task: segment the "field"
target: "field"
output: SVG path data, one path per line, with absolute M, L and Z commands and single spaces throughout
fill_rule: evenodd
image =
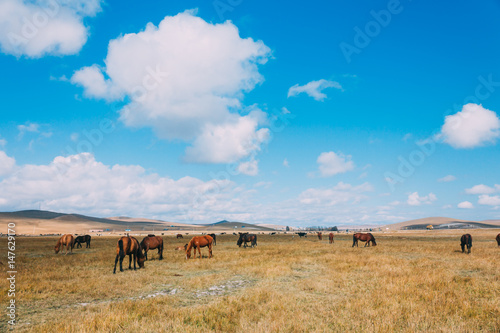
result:
M 321 242 L 313 235 L 300 239 L 291 235 L 258 235 L 258 246 L 254 248 L 237 248 L 234 235 L 219 235 L 212 260 L 207 258 L 208 250 L 202 249 L 205 258 L 185 260 L 184 253 L 173 249 L 188 241 L 165 235 L 165 260 L 161 261 L 153 250 L 143 270 L 112 273 L 117 237 L 93 237 L 91 249 L 75 249 L 71 255 L 55 255 L 53 249 L 57 238 L 42 237 L 16 238 L 18 331 L 48 332 L 59 331 L 84 332 L 104 331 L 121 332 L 131 331 L 150 332 L 345 332 L 350 331 L 391 332 L 500 332 L 500 250 L 494 239 L 499 230 L 490 229 L 469 231 L 473 236 L 473 247 L 470 255 L 460 253 L 459 239 L 464 230 L 374 233 L 379 246 L 352 248 L 352 235 L 336 234 L 333 246 L 329 244 L 326 236 Z M 6 279 L 0 279 L 2 304 L 6 304 L 8 287 Z M 0 321 L 0 331 L 6 331 L 6 316 Z M 6 249 L 6 238 L 0 238 L 0 247 Z

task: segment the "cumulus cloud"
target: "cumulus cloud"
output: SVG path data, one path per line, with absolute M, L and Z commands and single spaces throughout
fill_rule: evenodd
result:
M 335 174 L 344 173 L 348 171 L 353 170 L 355 166 L 353 161 L 350 159 L 353 158 L 349 155 L 346 156 L 341 153 L 336 153 L 331 151 L 321 153 L 316 162 L 319 164 L 319 170 L 322 177 L 327 177 L 335 175 Z
M 479 198 L 478 203 L 482 205 L 499 206 L 500 206 L 500 196 L 496 195 L 497 196 L 492 196 L 484 194 L 485 195 L 480 195 Z
M 423 204 L 431 204 L 432 202 L 437 200 L 436 194 L 430 193 L 426 196 L 419 196 L 418 192 L 414 192 L 410 194 L 409 193 L 407 203 L 412 206 L 419 206 Z
M 186 160 L 191 162 L 214 163 L 224 163 L 236 160 L 257 151 L 268 135 L 268 130 L 260 128 L 264 125 L 263 115 L 241 116 L 247 111 L 241 102 L 245 94 L 264 80 L 258 69 L 259 65 L 266 63 L 271 54 L 269 48 L 261 41 L 255 41 L 250 38 L 240 38 L 238 28 L 228 21 L 221 24 L 211 24 L 196 16 L 194 11 L 187 11 L 174 16 L 164 18 L 157 27 L 149 22 L 144 31 L 124 35 L 110 41 L 104 68 L 94 65 L 75 72 L 71 79 L 74 84 L 83 86 L 86 96 L 111 100 L 123 98 L 127 103 L 120 112 L 120 118 L 128 127 L 151 127 L 159 138 L 172 140 L 179 139 L 194 144 L 186 152 Z M 214 147 L 203 140 L 208 140 Z
M 500 185 L 496 184 L 494 188 L 488 186 L 483 184 L 478 184 L 480 185 L 476 185 L 471 188 L 465 189 L 465 192 L 468 194 L 491 194 L 496 192 L 500 190 Z
M 187 218 L 199 221 L 215 220 L 222 216 L 230 218 L 235 212 L 235 207 L 242 208 L 236 202 L 241 199 L 242 193 L 230 180 L 216 180 L 204 181 L 191 177 L 184 177 L 177 180 L 147 172 L 139 165 L 106 165 L 98 161 L 89 152 L 66 157 L 58 156 L 48 165 L 28 165 L 18 166 L 15 173 L 8 173 L 0 183 L 0 209 L 14 210 L 40 206 L 48 210 L 79 213 L 102 216 L 120 215 L 139 216 L 153 216 L 182 221 Z M 0 151 L 1 173 L 5 166 L 6 156 Z M 7 158 L 10 164 L 15 162 L 11 159 Z
M 451 182 L 456 180 L 456 177 L 452 175 L 448 175 L 442 178 L 438 179 L 438 182 Z
M 357 186 L 341 182 L 338 183 L 338 184 L 331 188 L 324 189 L 312 188 L 303 191 L 299 196 L 300 203 L 310 205 L 324 205 L 331 206 L 343 203 L 357 203 L 368 197 L 362 193 L 373 191 L 373 188 L 371 184 L 367 182 Z
M 256 176 L 258 173 L 258 161 L 253 159 L 252 160 L 244 162 L 242 162 L 239 164 L 237 169 L 239 173 L 244 174 L 250 176 Z
M 288 93 L 288 97 L 295 96 L 299 94 L 304 93 L 318 101 L 323 101 L 328 96 L 321 91 L 327 88 L 335 88 L 341 90 L 343 90 L 342 86 L 338 82 L 322 79 L 317 81 L 312 81 L 302 86 L 295 84 L 294 86 L 290 87 Z
M 472 148 L 484 145 L 488 143 L 494 143 L 500 135 L 500 120 L 495 112 L 486 109 L 479 105 L 470 103 L 463 106 L 462 111 L 445 117 L 445 122 L 441 129 L 441 133 L 437 135 L 454 148 Z
M 16 163 L 15 159 L 11 157 L 7 156 L 7 155 L 4 151 L 0 151 L 0 177 L 6 176 L 6 175 L 10 174 L 14 170 Z
M 468 201 L 465 201 L 460 203 L 456 206 L 459 208 L 466 209 L 470 209 L 474 208 L 473 204 L 472 203 Z
M 19 56 L 25 56 L 34 58 L 41 57 L 47 54 L 52 55 L 68 55 L 78 53 L 87 40 L 89 34 L 88 29 L 83 22 L 83 18 L 94 16 L 101 10 L 101 0 L 35 0 L 31 1 L 25 0 L 1 0 L 0 5 L 0 47 L 3 53 Z

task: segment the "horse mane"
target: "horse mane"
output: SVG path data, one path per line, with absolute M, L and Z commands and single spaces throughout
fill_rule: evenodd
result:
M 192 238 L 187 245 L 186 252 L 190 251 L 188 252 L 190 252 L 193 246 L 194 240 L 194 238 Z

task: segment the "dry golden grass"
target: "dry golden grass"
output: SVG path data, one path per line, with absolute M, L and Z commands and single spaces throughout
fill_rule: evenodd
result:
M 112 273 L 117 238 L 93 238 L 92 249 L 75 249 L 72 255 L 55 255 L 53 249 L 57 238 L 17 238 L 17 278 L 18 330 L 39 332 L 60 331 L 83 332 L 105 331 L 178 332 L 339 332 L 367 330 L 373 332 L 500 332 L 500 250 L 493 239 L 499 230 L 470 230 L 473 237 L 472 253 L 468 255 L 460 253 L 459 239 L 464 230 L 382 233 L 374 233 L 379 246 L 367 248 L 352 248 L 352 235 L 337 235 L 333 246 L 327 240 L 319 241 L 311 235 L 304 239 L 287 235 L 258 235 L 258 247 L 245 249 L 236 247 L 236 235 L 218 236 L 218 245 L 214 247 L 214 259 L 207 259 L 207 249 L 202 249 L 205 259 L 184 260 L 184 253 L 173 249 L 188 241 L 165 236 L 164 260 L 159 262 L 157 254 L 151 251 L 144 270 Z M 6 300 L 7 280 L 1 279 L 2 305 Z M 2 332 L 7 327 L 5 319 L 0 322 Z M 2 248 L 6 249 L 6 241 L 3 237 L 0 242 Z

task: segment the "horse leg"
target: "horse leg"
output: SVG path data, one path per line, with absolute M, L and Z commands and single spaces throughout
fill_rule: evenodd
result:
M 125 257 L 125 255 L 121 256 L 120 256 L 119 260 L 120 266 L 120 271 L 122 272 L 124 271 L 122 267 L 122 263 Z
M 147 246 L 144 250 L 145 260 L 147 261 L 148 260 L 147 253 L 149 249 Z
M 209 258 L 212 258 L 212 244 L 209 244 Z
M 163 258 L 163 245 L 162 245 L 158 248 L 159 256 L 160 256 L 159 260 L 162 260 Z
M 129 271 L 131 269 L 132 255 L 133 254 L 129 254 Z
M 114 275 L 116 272 L 116 268 L 119 257 L 119 254 L 117 254 L 115 258 L 115 261 L 113 273 Z
M 136 254 L 134 251 L 133 256 L 134 270 L 136 270 L 136 262 L 137 256 L 136 258 Z
M 199 259 L 203 258 L 202 257 L 201 252 L 201 246 L 198 246 Z
M 465 244 L 461 244 L 462 253 L 466 252 L 465 251 Z

